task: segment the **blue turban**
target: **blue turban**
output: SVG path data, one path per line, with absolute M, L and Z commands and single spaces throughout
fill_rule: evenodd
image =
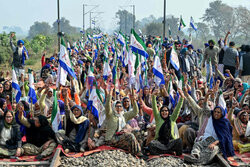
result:
M 78 59 L 78 64 L 83 65 L 83 61 L 79 60 Z
M 210 45 L 208 43 L 204 43 L 204 46 L 207 47 Z
M 18 40 L 17 43 L 17 45 L 21 45 L 20 44 L 24 45 L 24 41 L 22 40 Z
M 55 60 L 55 59 L 56 58 L 52 57 L 51 56 L 50 61 Z
M 189 44 L 187 47 L 187 48 L 192 47 L 190 48 L 194 49 L 193 45 Z

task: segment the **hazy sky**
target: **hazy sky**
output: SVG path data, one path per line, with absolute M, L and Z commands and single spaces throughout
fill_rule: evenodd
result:
M 121 6 L 130 5 L 134 4 L 136 9 L 136 19 L 141 19 L 148 16 L 152 14 L 157 18 L 163 15 L 163 0 L 60 0 L 60 9 L 61 17 L 64 17 L 69 20 L 71 25 L 79 27 L 82 27 L 82 4 L 87 4 L 91 5 L 96 4 L 101 5 L 94 11 L 99 12 L 105 12 L 99 16 L 99 23 L 103 29 L 114 29 L 116 25 L 115 13 L 120 9 L 122 9 Z M 25 30 L 28 30 L 31 25 L 36 21 L 45 21 L 51 24 L 57 19 L 57 0 L 0 0 L 0 30 L 4 26 L 19 26 Z M 191 15 L 196 22 L 200 20 L 198 19 L 201 18 L 209 4 L 212 0 L 167 0 L 167 14 L 172 14 L 178 18 L 181 14 L 183 17 L 185 22 L 188 23 Z M 228 4 L 231 6 L 237 6 L 241 5 L 246 7 L 250 9 L 250 0 L 222 0 L 223 2 Z M 85 27 L 89 27 L 89 14 L 85 14 Z M 127 9 L 128 11 L 132 12 L 132 7 L 123 7 L 123 9 Z M 84 11 L 88 11 L 92 7 L 86 7 Z

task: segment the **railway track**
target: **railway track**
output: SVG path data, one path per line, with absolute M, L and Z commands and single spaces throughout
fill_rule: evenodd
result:
M 9 162 L 1 161 L 0 163 L 0 167 L 56 167 L 60 165 L 60 157 L 61 149 L 57 149 L 52 159 L 44 161 L 39 161 L 25 162 L 21 161 L 15 162 Z
M 26 166 L 33 167 L 57 167 L 61 165 L 60 160 L 61 160 L 60 153 L 61 155 L 61 150 L 62 149 L 58 148 L 55 153 L 52 159 L 47 160 L 45 161 L 41 161 L 25 162 L 21 161 L 17 162 L 0 162 L 0 167 L 28 167 Z M 217 164 L 214 166 L 226 167 L 230 167 L 230 166 L 221 155 L 217 154 L 215 158 L 213 164 Z M 242 167 L 246 165 L 240 165 Z

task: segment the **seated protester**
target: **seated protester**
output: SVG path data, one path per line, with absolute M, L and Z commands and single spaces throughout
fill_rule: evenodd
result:
M 3 116 L 0 116 L 0 157 L 19 156 L 22 154 L 22 150 L 21 147 L 22 146 L 21 135 L 18 124 L 15 122 L 14 115 L 12 111 L 6 110 Z
M 4 115 L 4 111 L 7 110 L 7 103 L 5 99 L 4 98 L 0 98 L 0 115 L 3 116 Z
M 248 122 L 249 120 L 249 116 L 247 112 L 243 110 L 236 113 L 236 117 L 234 119 L 233 114 L 234 110 L 237 104 L 238 103 L 233 103 L 232 107 L 229 112 L 228 117 L 229 120 L 233 128 L 233 145 L 235 150 L 239 150 L 239 144 L 243 144 L 250 143 L 250 137 L 245 136 L 246 131 Z
M 201 140 L 195 143 L 191 152 L 191 153 L 190 157 L 189 155 L 184 156 L 184 160 L 193 163 L 197 163 L 205 165 L 211 162 L 217 153 L 218 154 L 220 150 L 221 151 L 223 155 L 223 156 L 227 161 L 227 157 L 231 157 L 235 155 L 234 152 L 233 144 L 232 139 L 232 127 L 230 124 L 229 120 L 225 118 L 226 113 L 224 109 L 221 107 L 217 106 L 212 112 L 207 124 L 204 135 L 200 138 Z
M 28 105 L 27 102 L 23 101 L 20 101 L 17 105 L 17 110 L 15 114 L 15 119 L 17 123 L 17 125 L 18 123 L 20 127 L 20 131 L 22 136 L 26 135 L 26 127 L 22 124 L 21 123 L 19 120 L 18 116 L 20 112 L 23 112 L 23 116 L 26 118 L 30 118 L 30 114 L 28 110 L 27 109 Z
M 88 118 L 83 115 L 83 111 L 81 106 L 77 105 L 73 105 L 73 103 L 69 104 L 69 96 L 67 99 L 67 94 L 66 92 L 66 96 L 63 97 L 65 101 L 64 103 L 65 115 L 65 119 L 64 123 L 65 135 L 60 132 L 56 133 L 57 140 L 59 144 L 63 145 L 64 150 L 65 149 L 69 149 L 66 151 L 76 152 L 80 152 L 78 151 L 84 152 L 87 146 L 87 138 L 84 137 L 88 135 L 86 135 L 89 127 L 89 122 Z M 70 106 L 74 106 L 70 108 Z
M 150 107 L 152 107 L 152 105 L 151 102 L 152 104 L 151 100 L 150 91 L 150 87 L 148 86 L 144 86 L 143 90 L 143 94 L 142 98 L 147 106 Z
M 208 106 L 208 99 L 212 92 L 210 90 L 206 95 L 204 99 L 203 97 L 198 100 L 198 105 L 194 100 L 188 93 L 188 91 L 186 87 L 184 89 L 184 93 L 186 97 L 188 103 L 191 107 L 192 108 L 191 113 L 192 114 L 197 117 L 198 121 L 199 129 L 196 129 L 193 124 L 189 124 L 183 125 L 179 128 L 179 133 L 183 142 L 183 148 L 186 148 L 186 151 L 190 152 L 194 144 L 195 139 L 197 136 L 197 131 L 200 132 L 202 131 L 202 126 L 204 121 L 211 116 L 211 110 Z
M 160 112 L 159 111 L 156 104 L 156 94 L 157 96 L 159 90 L 155 89 L 152 96 L 152 101 L 153 109 L 156 125 L 156 132 L 155 140 L 151 141 L 149 145 L 149 149 L 151 154 L 163 154 L 170 153 L 178 155 L 182 155 L 182 141 L 179 137 L 178 130 L 176 123 L 176 121 L 179 115 L 181 108 L 183 104 L 184 97 L 185 97 L 183 93 L 179 88 L 178 90 L 179 92 L 181 97 L 178 102 L 172 114 L 170 116 L 170 112 L 167 105 L 166 107 L 165 105 L 161 107 Z
M 112 84 L 110 92 L 106 89 L 105 88 L 106 98 L 105 110 L 106 118 L 106 125 L 107 131 L 105 135 L 105 141 L 108 145 L 126 150 L 130 153 L 134 155 L 141 155 L 141 149 L 140 145 L 135 136 L 135 135 L 125 129 L 126 123 L 127 122 L 136 116 L 139 112 L 138 106 L 134 98 L 134 90 L 132 90 L 132 95 L 130 98 L 132 102 L 133 108 L 133 110 L 124 113 L 123 107 L 122 106 L 122 102 L 118 101 L 113 102 L 113 107 L 111 107 L 112 95 L 114 88 L 114 84 L 113 86 Z
M 133 110 L 133 108 L 131 106 L 129 97 L 124 97 L 122 100 L 122 104 L 124 111 L 125 112 L 129 112 Z M 136 117 L 131 119 L 131 120 L 127 122 L 133 129 L 135 129 L 139 130 L 141 128 L 139 127 L 138 114 Z
M 23 125 L 26 126 L 26 137 L 27 143 L 22 146 L 23 152 L 24 150 L 24 155 L 37 155 L 35 159 L 39 160 L 53 153 L 53 150 L 56 148 L 57 144 L 55 143 L 56 139 L 55 134 L 51 127 L 50 127 L 46 117 L 42 115 L 36 116 L 38 117 L 33 117 L 33 119 L 28 119 L 24 117 L 24 113 L 23 112 L 19 112 L 18 118 Z
M 4 92 L 3 84 L 0 83 L 0 98 L 4 98 L 5 96 L 3 90 Z M 1 81 L 1 77 L 0 79 Z

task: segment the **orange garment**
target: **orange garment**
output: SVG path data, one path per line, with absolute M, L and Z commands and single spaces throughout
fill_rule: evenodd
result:
M 74 102 L 78 105 L 82 104 L 80 102 L 80 98 L 78 94 L 76 92 L 74 95 L 74 99 L 75 101 Z M 71 91 L 68 87 L 67 89 L 68 93 L 68 98 L 69 96 L 70 100 L 72 100 Z M 61 99 L 64 103 L 64 99 L 61 93 L 60 96 L 60 101 Z M 60 91 L 62 91 L 62 87 L 61 86 Z

